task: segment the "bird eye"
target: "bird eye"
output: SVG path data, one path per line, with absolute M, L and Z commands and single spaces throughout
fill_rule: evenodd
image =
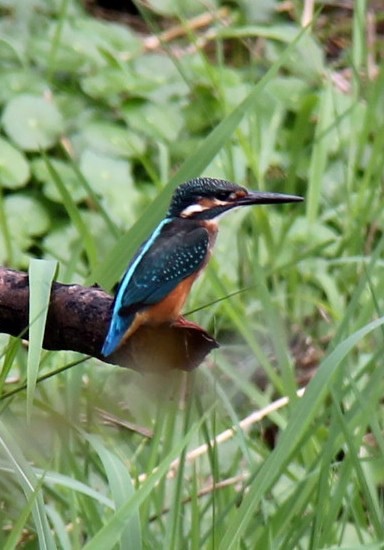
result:
M 225 201 L 229 199 L 233 199 L 235 194 L 227 191 L 217 192 L 216 198 L 219 200 Z

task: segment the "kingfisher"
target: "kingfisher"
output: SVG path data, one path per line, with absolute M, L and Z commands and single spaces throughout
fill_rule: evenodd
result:
M 298 202 L 304 200 L 300 196 L 248 190 L 243 187 L 225 180 L 205 177 L 200 177 L 185 182 L 175 190 L 166 216 L 159 224 L 147 240 L 141 245 L 131 261 L 118 287 L 113 304 L 112 316 L 109 328 L 101 353 L 106 357 L 110 355 L 142 325 L 160 325 L 166 323 L 171 324 L 181 318 L 181 312 L 194 282 L 208 263 L 218 232 L 217 218 L 233 209 L 244 206 L 255 205 Z

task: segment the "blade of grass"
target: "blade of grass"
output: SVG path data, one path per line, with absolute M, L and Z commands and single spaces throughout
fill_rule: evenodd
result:
M 97 453 L 102 463 L 107 476 L 112 495 L 117 509 L 124 505 L 128 500 L 134 496 L 134 489 L 128 469 L 117 455 L 108 450 L 96 436 L 83 434 Z M 138 550 L 142 549 L 140 518 L 137 512 L 132 515 L 125 528 L 122 532 L 120 539 L 120 546 L 122 549 L 133 548 Z
M 97 194 L 84 176 L 78 165 L 74 160 L 65 147 L 62 147 L 63 152 L 80 182 L 84 188 L 86 192 L 93 202 L 103 218 L 110 232 L 113 236 L 117 237 L 119 233 L 118 228 L 111 217 L 108 213 L 106 209 L 102 206 L 101 202 Z
M 238 440 L 238 444 L 243 454 L 245 461 L 250 465 L 253 463 L 243 430 L 240 428 L 239 424 L 241 420 L 236 412 L 235 408 L 233 407 L 229 398 L 226 392 L 222 387 L 218 380 L 214 379 L 212 374 L 208 369 L 202 373 L 213 393 L 213 390 L 216 396 L 220 398 L 222 406 L 223 404 L 231 421 L 231 427 L 236 426 L 235 438 Z M 197 402 L 201 412 L 202 410 L 202 405 L 197 395 Z M 209 445 L 212 439 L 206 436 L 206 443 Z
M 333 409 L 336 413 L 341 429 L 346 441 L 355 474 L 359 481 L 360 486 L 364 499 L 365 505 L 369 511 L 371 520 L 376 533 L 377 538 L 383 539 L 382 509 L 381 511 L 376 494 L 372 495 L 371 491 L 364 474 L 359 458 L 358 448 L 357 448 L 349 427 L 346 422 L 335 394 L 333 388 L 331 388 L 331 393 L 334 407 Z
M 61 367 L 43 375 L 37 378 L 36 383 L 37 384 L 54 376 L 59 373 L 74 367 L 90 359 L 90 356 L 86 356 L 81 358 Z M 15 395 L 27 388 L 27 382 L 24 383 L 17 387 L 5 393 L 0 396 L 0 402 Z
M 49 305 L 52 282 L 56 272 L 57 264 L 55 261 L 49 261 L 32 259 L 30 263 L 29 272 L 29 289 L 30 293 L 29 302 L 29 341 L 27 371 L 27 419 L 30 421 L 32 413 L 33 402 L 41 355 L 48 309 Z
M 282 380 L 273 367 L 270 360 L 267 355 L 259 344 L 255 339 L 254 334 L 248 323 L 246 323 L 244 317 L 237 307 L 234 304 L 232 300 L 227 300 L 223 302 L 223 308 L 250 348 L 267 374 L 271 382 L 279 393 L 284 395 Z M 224 295 L 228 294 L 227 290 L 222 280 L 218 274 L 218 270 L 214 270 L 215 260 L 213 259 L 207 270 L 207 276 L 213 286 L 216 295 Z
M 303 397 L 292 410 L 292 416 L 276 447 L 262 466 L 253 481 L 249 490 L 227 530 L 220 544 L 219 548 L 224 550 L 236 548 L 254 512 L 265 492 L 269 490 L 283 471 L 292 454 L 300 443 L 301 438 L 315 416 L 331 385 L 334 376 L 338 371 L 342 361 L 361 339 L 384 324 L 384 317 L 370 323 L 353 334 L 337 346 L 335 350 L 323 361 L 314 378 L 310 383 Z
M 175 487 L 172 497 L 172 505 L 169 513 L 165 539 L 164 540 L 164 546 L 167 548 L 180 548 L 183 546 L 182 527 L 181 521 L 183 516 L 182 512 L 183 504 L 183 493 L 185 482 L 185 470 L 186 448 L 185 446 L 180 453 L 179 466 L 177 470 Z M 183 427 L 183 432 L 181 433 L 187 434 L 191 426 L 192 406 L 192 400 L 190 399 L 184 412 Z
M 13 550 L 20 547 L 20 542 L 29 517 L 33 509 L 36 504 L 36 500 L 40 493 L 40 488 L 43 480 L 41 480 L 30 497 L 27 501 L 26 504 L 19 515 L 16 522 L 12 525 L 12 529 L 10 534 L 6 541 L 5 545 L 3 546 L 3 550 Z
M 3 191 L 0 187 L 0 228 L 2 237 L 3 237 L 6 254 L 7 260 L 9 265 L 13 265 L 14 259 L 14 245 L 11 236 L 10 232 L 9 223 L 5 212 L 4 195 Z
M 366 63 L 366 0 L 356 0 L 353 21 L 353 29 L 352 54 L 353 66 L 357 76 L 361 69 L 365 67 Z M 358 75 L 358 81 L 360 78 Z
M 97 550 L 101 548 L 111 548 L 119 539 L 128 521 L 137 510 L 140 505 L 151 492 L 155 486 L 166 474 L 172 461 L 179 456 L 186 445 L 197 432 L 201 425 L 206 419 L 206 414 L 201 419 L 193 424 L 188 431 L 161 462 L 156 469 L 147 479 L 130 500 L 124 503 L 115 513 L 104 526 L 84 548 L 84 550 Z
M 1 400 L 1 396 L 3 393 L 5 382 L 10 371 L 12 367 L 21 343 L 20 339 L 11 338 L 6 348 L 3 360 L 2 368 L 0 374 L 0 402 Z
M 38 483 L 31 467 L 26 460 L 14 438 L 5 425 L 0 419 L 0 448 L 2 448 L 5 455 L 8 459 L 28 502 L 33 498 L 32 507 L 32 514 L 39 541 L 39 547 L 43 550 L 50 550 L 56 548 L 49 526 L 42 495 Z
M 64 521 L 64 517 L 61 516 L 57 509 L 52 506 L 47 505 L 46 508 L 47 514 L 49 518 L 52 525 L 52 528 L 58 540 L 58 543 L 60 550 L 72 550 L 73 546 L 71 543 L 67 525 Z
M 92 270 L 96 264 L 97 260 L 96 246 L 92 235 L 88 228 L 81 217 L 81 215 L 77 205 L 68 191 L 65 185 L 57 171 L 46 155 L 43 156 L 49 172 L 62 198 L 63 204 L 66 209 L 71 220 L 78 232 L 84 243 L 85 252 L 91 268 Z
M 362 294 L 366 289 L 370 277 L 372 277 L 373 270 L 384 249 L 384 234 L 380 239 L 371 255 L 367 266 L 365 266 L 363 262 L 363 270 L 362 275 L 359 279 L 357 284 L 350 299 L 344 315 L 333 339 L 333 345 L 336 346 L 347 333 L 348 328 L 350 324 L 350 320 L 354 318 L 354 313 L 359 309 L 359 301 Z
M 66 23 L 67 17 L 68 9 L 70 2 L 69 0 L 62 0 L 61 2 L 60 13 L 58 19 L 58 23 L 56 26 L 50 49 L 48 56 L 47 71 L 47 77 L 49 81 L 53 81 L 53 75 L 56 68 L 56 59 L 60 44 L 63 32 L 65 21 Z
M 39 481 L 44 479 L 44 485 L 52 486 L 57 485 L 73 491 L 81 493 L 93 499 L 101 505 L 111 509 L 115 509 L 114 502 L 96 490 L 81 482 L 69 476 L 50 471 L 44 471 L 38 468 L 33 468 L 33 473 Z M 5 472 L 13 472 L 12 468 L 7 468 L 6 466 L 0 465 L 0 471 Z
M 190 546 L 191 550 L 198 550 L 201 548 L 200 539 L 200 505 L 198 497 L 198 477 L 196 469 L 196 465 L 194 463 L 193 468 L 192 477 L 191 500 L 191 515 L 190 540 Z
M 322 94 L 320 104 L 318 118 L 319 121 L 317 126 L 309 171 L 308 193 L 306 202 L 307 218 L 310 224 L 315 222 L 318 210 L 322 185 L 322 180 L 325 169 L 328 156 L 329 142 L 327 138 L 326 131 L 332 124 L 332 87 L 329 83 L 325 88 Z

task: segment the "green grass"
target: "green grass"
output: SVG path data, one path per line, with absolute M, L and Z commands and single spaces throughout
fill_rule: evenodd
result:
M 142 36 L 125 26 L 92 19 L 75 0 L 11 5 L 0 0 L 1 139 L 8 144 L 0 152 L 0 263 L 31 271 L 31 343 L 28 351 L 20 340 L 2 336 L 2 364 L 0 374 L 0 546 L 6 548 L 119 548 L 262 549 L 383 548 L 383 318 L 383 197 L 384 93 L 383 38 L 378 31 L 373 47 L 367 42 L 367 5 L 361 0 L 339 20 L 320 6 L 312 27 L 300 28 L 301 4 L 296 2 L 293 18 L 272 8 L 254 13 L 251 2 L 229 8 L 226 24 L 204 5 L 194 7 L 213 16 L 207 28 L 189 28 L 191 4 L 170 3 L 163 17 L 147 9 L 141 13 L 149 31 L 157 34 L 179 23 L 185 33 L 154 52 L 144 52 Z M 57 260 L 60 280 L 113 287 L 135 250 L 165 212 L 172 190 L 182 181 L 201 174 L 227 178 L 250 187 L 304 195 L 304 204 L 254 208 L 224 218 L 214 257 L 194 288 L 188 304 L 189 317 L 206 327 L 222 344 L 198 370 L 190 374 L 146 375 L 100 363 L 71 352 L 47 352 L 40 349 L 48 284 Z M 304 393 L 299 392 L 299 372 L 304 372 L 313 347 L 317 352 L 316 371 Z M 342 34 L 348 38 L 338 58 L 327 60 L 325 37 Z M 376 77 L 368 77 L 368 53 L 376 62 Z

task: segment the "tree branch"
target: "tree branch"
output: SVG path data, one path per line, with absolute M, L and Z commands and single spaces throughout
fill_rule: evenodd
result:
M 52 287 L 50 304 L 47 317 L 43 347 L 48 350 L 70 350 L 93 356 L 105 362 L 112 363 L 142 371 L 165 370 L 172 368 L 190 370 L 198 366 L 210 351 L 219 344 L 202 328 L 181 318 L 176 323 L 152 327 L 142 327 L 116 352 L 106 359 L 100 353 L 110 320 L 113 298 L 99 287 L 84 287 L 80 285 L 66 285 L 54 281 Z M 0 332 L 28 339 L 29 307 L 29 279 L 26 273 L 0 267 Z

